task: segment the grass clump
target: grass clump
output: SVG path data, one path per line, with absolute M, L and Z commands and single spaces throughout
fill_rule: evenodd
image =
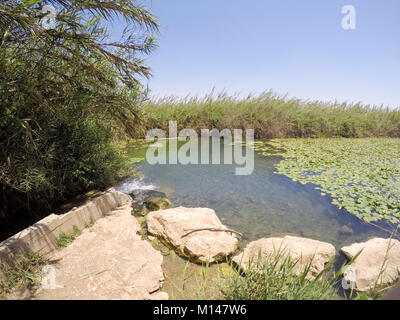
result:
M 4 296 L 6 294 L 18 289 L 25 288 L 31 289 L 36 286 L 40 284 L 40 282 L 37 276 L 40 272 L 43 267 L 48 264 L 47 260 L 44 257 L 37 253 L 28 253 L 26 254 L 20 254 L 16 255 L 15 259 L 11 265 L 4 262 L 0 262 L 1 272 L 2 270 L 2 276 L 0 282 L 0 296 Z
M 240 270 L 236 270 L 234 275 L 230 277 L 221 289 L 225 299 L 232 300 L 332 300 L 338 298 L 337 292 L 334 287 L 341 273 L 332 276 L 330 274 L 332 263 L 328 263 L 324 270 L 321 272 L 312 280 L 307 279 L 307 275 L 310 271 L 311 261 L 300 274 L 296 273 L 295 268 L 297 264 L 288 255 L 278 264 L 278 259 L 267 259 L 262 263 L 251 264 L 244 274 Z
M 94 220 L 93 216 L 91 216 L 89 221 L 85 223 L 85 228 L 89 228 L 93 226 L 94 224 Z
M 275 257 L 267 258 L 263 263 L 260 258 L 256 263 L 251 263 L 245 272 L 232 262 L 216 264 L 203 264 L 199 266 L 182 261 L 180 267 L 181 276 L 176 277 L 173 283 L 169 284 L 167 289 L 172 299 L 225 300 L 331 300 L 340 299 L 338 285 L 345 266 L 335 273 L 333 269 L 333 260 L 326 264 L 325 268 L 319 274 L 314 274 L 312 279 L 306 276 L 310 274 L 312 260 L 299 272 L 297 262 L 292 260 L 289 256 L 277 253 Z M 347 265 L 351 264 L 355 260 L 351 260 Z
M 75 225 L 73 227 L 73 231 L 66 233 L 62 231 L 60 232 L 59 237 L 57 244 L 59 248 L 61 248 L 65 247 L 71 243 L 77 237 L 82 233 L 80 229 Z

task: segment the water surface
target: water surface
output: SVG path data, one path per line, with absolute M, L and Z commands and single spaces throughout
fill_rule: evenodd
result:
M 153 188 L 166 193 L 174 206 L 197 207 L 206 207 L 214 209 L 221 221 L 227 226 L 243 233 L 244 237 L 242 245 L 250 241 L 276 234 L 292 234 L 332 243 L 339 250 L 341 246 L 361 241 L 366 241 L 370 236 L 389 237 L 388 233 L 355 217 L 344 210 L 340 210 L 332 204 L 330 196 L 322 196 L 313 184 L 304 185 L 282 175 L 275 174 L 274 165 L 278 163 L 281 159 L 272 157 L 267 158 L 256 153 L 254 160 L 254 172 L 247 176 L 235 176 L 235 165 L 180 165 L 151 165 L 145 161 L 139 164 L 139 169 L 143 176 L 140 180 L 132 179 L 124 182 L 123 191 L 128 192 L 132 189 L 143 188 Z M 138 150 L 132 147 L 130 151 L 131 157 L 144 156 L 145 149 Z

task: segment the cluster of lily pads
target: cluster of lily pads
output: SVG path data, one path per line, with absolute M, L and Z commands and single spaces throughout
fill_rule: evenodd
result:
M 310 183 L 316 184 L 322 196 L 330 194 L 333 204 L 368 222 L 385 219 L 396 224 L 400 222 L 400 139 L 382 138 L 355 139 L 335 138 L 322 138 L 320 139 L 277 139 L 266 141 L 255 141 L 254 146 L 255 150 L 266 156 L 278 156 L 284 158 L 276 166 L 277 172 L 303 184 Z

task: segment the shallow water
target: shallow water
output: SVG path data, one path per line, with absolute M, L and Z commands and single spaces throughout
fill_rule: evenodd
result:
M 304 185 L 281 175 L 275 174 L 274 165 L 278 163 L 281 159 L 272 157 L 268 158 L 256 153 L 254 160 L 254 172 L 247 176 L 235 176 L 235 165 L 151 165 L 145 161 L 139 164 L 139 170 L 144 176 L 140 179 L 131 179 L 125 182 L 121 190 L 128 193 L 139 188 L 155 189 L 166 193 L 174 206 L 199 207 L 206 207 L 214 209 L 221 221 L 227 226 L 241 232 L 244 236 L 242 245 L 259 238 L 276 234 L 294 234 L 318 240 L 330 242 L 338 249 L 353 242 L 364 241 L 370 237 L 378 236 L 389 237 L 388 233 L 355 217 L 344 210 L 340 210 L 332 204 L 330 196 L 322 196 L 315 186 L 310 184 Z M 145 156 L 145 149 L 138 150 L 131 146 L 129 150 L 131 157 Z

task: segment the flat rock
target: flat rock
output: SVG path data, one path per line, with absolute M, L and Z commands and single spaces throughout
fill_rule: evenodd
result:
M 251 242 L 245 247 L 244 251 L 240 253 L 233 258 L 234 262 L 242 267 L 245 272 L 251 264 L 256 264 L 260 256 L 263 259 L 273 259 L 279 257 L 280 260 L 289 255 L 292 261 L 297 263 L 295 271 L 298 275 L 303 271 L 307 265 L 311 260 L 311 267 L 307 277 L 308 279 L 312 279 L 323 270 L 327 262 L 335 256 L 336 251 L 333 245 L 324 242 L 300 237 L 288 236 L 276 237 L 264 238 Z
M 91 227 L 83 230 L 82 234 L 78 237 L 67 247 L 56 252 L 50 259 L 55 264 L 51 264 L 55 272 L 55 289 L 42 290 L 38 295 L 38 299 L 97 299 L 132 299 L 136 300 L 149 299 L 167 299 L 167 294 L 158 292 L 164 278 L 161 266 L 164 257 L 137 234 L 140 228 L 139 224 L 131 214 L 131 206 L 127 205 L 112 212 L 112 215 L 100 219 Z
M 354 271 L 344 274 L 344 279 L 350 283 L 350 281 L 354 281 L 356 290 L 364 292 L 374 288 L 375 283 L 380 286 L 383 285 L 387 285 L 398 279 L 400 274 L 400 241 L 392 239 L 375 238 L 362 243 L 355 243 L 349 246 L 344 247 L 339 251 L 347 258 L 345 259 L 350 260 L 354 257 L 361 251 L 360 255 L 356 259 L 351 266 Z M 379 275 L 384 265 L 384 270 L 380 277 Z
M 179 207 L 148 213 L 147 220 L 148 231 L 153 235 L 158 237 L 169 245 L 175 248 L 178 253 L 185 255 L 195 262 L 211 262 L 223 260 L 235 251 L 239 241 L 238 236 L 234 233 L 216 230 L 225 230 L 228 228 L 222 224 L 213 209 L 204 208 L 190 208 Z M 206 228 L 215 230 L 200 230 Z M 188 233 L 194 230 L 199 230 L 192 233 Z

